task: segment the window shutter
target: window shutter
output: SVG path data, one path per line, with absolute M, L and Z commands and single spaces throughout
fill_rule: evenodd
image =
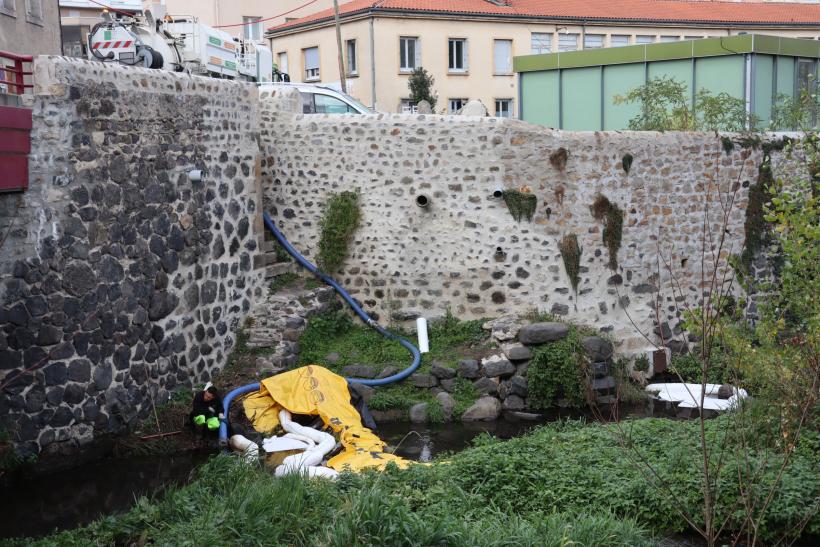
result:
M 415 54 L 414 59 L 414 68 L 421 67 L 421 49 L 420 40 L 416 39 L 413 39 L 414 49 Z
M 318 47 L 313 47 L 305 50 L 305 69 L 319 69 L 319 56 Z

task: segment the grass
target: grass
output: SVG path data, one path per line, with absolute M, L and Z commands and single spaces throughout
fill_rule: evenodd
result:
M 300 278 L 296 273 L 288 272 L 281 275 L 275 277 L 271 283 L 269 289 L 270 294 L 274 294 L 284 288 L 293 286 Z
M 320 364 L 339 374 L 347 364 L 367 364 L 379 371 L 390 365 L 400 370 L 409 365 L 411 357 L 408 351 L 399 344 L 383 337 L 370 328 L 352 320 L 340 310 L 325 313 L 311 318 L 307 328 L 299 340 L 300 348 L 299 365 Z M 483 320 L 461 321 L 448 314 L 443 320 L 430 323 L 428 330 L 431 351 L 422 356 L 419 372 L 429 372 L 433 362 L 454 368 L 460 359 L 477 354 L 486 349 L 487 334 L 481 328 Z M 406 382 L 377 388 L 374 396 L 369 405 L 373 410 L 408 409 L 414 404 L 420 402 L 432 403 L 434 400 L 427 389 L 417 388 Z M 470 383 L 468 388 L 464 382 L 457 382 L 457 388 L 453 394 L 457 402 L 457 408 L 467 408 L 475 401 L 477 394 Z M 326 357 L 329 353 L 339 353 L 339 360 L 335 363 L 328 363 Z M 416 335 L 393 329 L 398 333 L 413 341 Z
M 651 461 L 660 476 L 674 486 L 671 500 L 647 484 L 646 476 L 630 462 L 616 441 L 614 425 L 559 422 L 535 429 L 532 433 L 506 442 L 483 436 L 472 447 L 431 466 L 417 465 L 403 471 L 392 467 L 383 473 L 343 474 L 337 483 L 289 477 L 279 480 L 263 469 L 244 465 L 236 458 L 216 456 L 203 466 L 189 485 L 169 491 L 161 500 L 140 499 L 130 513 L 102 518 L 86 528 L 57 534 L 39 541 L 40 545 L 96 545 L 119 544 L 241 545 L 260 544 L 305 546 L 346 545 L 651 545 L 655 534 L 680 533 L 687 528 L 675 507 L 685 508 L 696 520 L 700 518 L 698 422 L 646 419 L 626 423 L 632 445 Z M 782 480 L 782 486 L 761 523 L 762 537 L 769 543 L 795 527 L 813 503 L 820 486 L 817 464 L 820 436 L 812 432 L 804 435 Z M 762 488 L 773 479 L 781 456 L 752 449 L 748 461 L 730 450 L 719 482 L 719 513 L 725 515 L 737 493 L 736 473 L 740 464 L 760 471 Z M 707 432 L 713 449 L 720 445 L 727 423 L 721 418 L 707 422 Z M 820 534 L 820 518 L 810 519 L 804 534 Z M 39 544 L 20 539 L 16 545 Z M 733 520 L 728 531 L 734 530 L 739 521 Z

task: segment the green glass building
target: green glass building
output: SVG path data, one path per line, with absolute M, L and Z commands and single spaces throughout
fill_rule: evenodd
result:
M 640 111 L 637 103 L 615 105 L 612 99 L 657 77 L 672 77 L 686 84 L 692 101 L 697 91 L 705 89 L 715 94 L 723 92 L 745 100 L 748 109 L 760 122 L 761 127 L 767 126 L 771 118 L 772 106 L 780 95 L 794 96 L 817 79 L 820 54 L 820 41 L 751 34 L 702 39 L 514 57 L 514 70 L 518 73 L 520 118 L 531 123 L 568 130 L 627 130 L 629 121 Z

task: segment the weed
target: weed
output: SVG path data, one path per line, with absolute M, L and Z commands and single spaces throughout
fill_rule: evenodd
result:
M 628 174 L 630 172 L 633 161 L 633 157 L 629 152 L 623 155 L 621 164 L 624 172 Z
M 519 223 L 524 217 L 531 222 L 537 206 L 537 198 L 534 194 L 512 189 L 503 190 L 503 198 L 512 217 Z
M 580 259 L 582 250 L 578 243 L 577 235 L 573 234 L 568 234 L 563 237 L 559 244 L 559 248 L 567 274 L 574 291 L 577 293 L 577 287 L 580 280 Z
M 317 264 L 321 270 L 329 274 L 336 272 L 347 256 L 349 243 L 360 219 L 358 196 L 355 192 L 347 191 L 330 197 L 323 217 L 320 222 L 321 232 L 317 260 Z
M 623 222 L 623 211 L 616 205 L 612 203 L 603 194 L 598 194 L 595 199 L 591 207 L 592 214 L 595 219 L 603 222 L 604 226 L 602 236 L 604 245 L 607 247 L 609 254 L 609 267 L 613 270 L 617 270 L 617 253 L 621 246 Z
M 271 283 L 269 289 L 270 294 L 274 294 L 283 288 L 292 286 L 299 278 L 299 277 L 296 273 L 288 272 L 281 275 L 275 277 Z

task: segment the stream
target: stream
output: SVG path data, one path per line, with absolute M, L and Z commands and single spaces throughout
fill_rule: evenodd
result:
M 103 516 L 125 512 L 131 508 L 140 496 L 158 496 L 167 488 L 188 483 L 195 467 L 205 462 L 211 453 L 196 451 L 169 455 L 108 458 L 60 472 L 40 475 L 16 475 L 0 479 L 0 496 L 7 502 L 0 514 L 0 538 L 27 536 L 40 537 L 58 530 L 65 530 L 83 526 Z M 583 417 L 592 422 L 593 417 L 581 411 L 557 410 L 546 415 L 540 421 L 506 421 L 436 424 L 419 425 L 400 422 L 380 424 L 377 433 L 395 453 L 408 459 L 425 462 L 444 452 L 457 452 L 469 447 L 474 438 L 486 432 L 503 440 L 519 436 L 541 424 L 562 419 Z M 635 407 L 621 406 L 621 417 L 642 417 L 647 415 L 645 406 Z

